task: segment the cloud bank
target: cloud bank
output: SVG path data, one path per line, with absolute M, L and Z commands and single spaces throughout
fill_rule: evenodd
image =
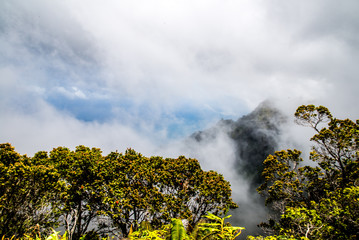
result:
M 359 3 L 354 0 L 339 4 L 335 1 L 298 2 L 294 1 L 195 1 L 105 1 L 50 1 L 37 0 L 25 1 L 16 0 L 0 2 L 0 73 L 1 141 L 12 141 L 21 152 L 32 153 L 42 148 L 66 143 L 77 144 L 86 143 L 106 148 L 116 146 L 121 149 L 134 145 L 146 146 L 142 141 L 156 144 L 185 136 L 222 118 L 236 118 L 247 113 L 267 98 L 277 99 L 291 114 L 298 104 L 313 103 L 326 105 L 338 116 L 358 117 L 358 111 L 354 103 L 358 101 L 358 17 Z M 128 141 L 127 135 L 132 136 L 138 140 Z M 138 150 L 150 151 L 150 146 Z M 75 132 L 70 126 L 76 127 Z

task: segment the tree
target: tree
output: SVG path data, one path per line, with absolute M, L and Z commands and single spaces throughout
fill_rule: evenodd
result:
M 329 185 L 330 184 L 332 189 L 337 187 L 339 184 L 342 189 L 348 184 L 350 185 L 357 181 L 358 177 L 358 170 L 359 128 L 359 119 L 356 123 L 348 119 L 342 120 L 334 118 L 332 116 L 328 109 L 322 106 L 316 107 L 312 105 L 298 107 L 295 115 L 298 123 L 302 125 L 312 127 L 317 133 L 310 139 L 315 142 L 315 144 L 311 153 L 311 160 L 316 161 L 325 174 L 325 178 Z M 328 127 L 319 128 L 320 124 L 324 122 L 328 122 Z
M 36 225 L 42 232 L 56 226 L 58 216 L 52 210 L 54 201 L 58 196 L 58 174 L 55 168 L 44 165 L 42 160 L 47 157 L 46 153 L 41 152 L 30 158 L 25 155 L 21 155 L 15 151 L 13 147 L 8 143 L 0 144 L 0 236 L 11 236 L 22 237 L 25 233 L 30 234 Z
M 317 166 L 313 167 L 300 165 L 304 162 L 300 157 L 300 151 L 294 150 L 280 151 L 268 156 L 264 163 L 263 176 L 266 180 L 257 190 L 266 197 L 266 204 L 272 208 L 275 214 L 268 222 L 261 224 L 275 234 L 280 235 L 319 239 L 356 239 L 359 235 L 359 197 L 358 176 L 359 170 L 358 166 L 359 150 L 359 121 L 354 122 L 348 119 L 342 120 L 334 118 L 326 107 L 321 106 L 317 107 L 313 105 L 303 106 L 298 108 L 295 114 L 297 123 L 313 128 L 316 133 L 311 139 L 315 144 L 310 155 L 310 160 L 316 162 Z
M 138 224 L 147 219 L 149 215 L 157 211 L 160 211 L 159 206 L 163 201 L 162 196 L 154 186 L 157 182 L 156 176 L 158 173 L 155 169 L 156 161 L 152 161 L 131 149 L 128 149 L 124 155 L 115 151 L 105 157 L 104 166 L 100 169 L 104 180 L 102 193 L 103 203 L 101 213 L 109 217 L 110 221 L 106 226 L 115 234 L 119 234 L 126 237 L 129 232 L 132 225 L 135 229 Z
M 154 227 L 169 223 L 171 218 L 181 218 L 188 219 L 192 225 L 195 225 L 204 214 L 208 211 L 216 213 L 221 213 L 231 208 L 238 207 L 231 199 L 231 191 L 229 183 L 223 179 L 223 176 L 213 171 L 206 172 L 201 169 L 199 163 L 196 159 L 188 159 L 182 156 L 176 159 L 157 157 L 147 158 L 131 149 L 128 149 L 124 155 L 116 152 L 110 153 L 106 158 L 111 165 L 109 168 L 104 168 L 107 174 L 104 195 L 104 199 L 103 213 L 107 215 L 111 220 L 113 229 L 120 229 L 122 236 L 127 236 L 131 228 L 136 230 L 142 221 L 149 221 Z
M 175 159 L 158 157 L 146 157 L 129 148 L 124 154 L 115 151 L 104 157 L 100 149 L 78 146 L 75 151 L 62 147 L 55 148 L 49 153 L 41 151 L 31 158 L 16 153 L 10 144 L 0 144 L 0 234 L 8 236 L 15 235 L 20 238 L 34 227 L 38 226 L 45 230 L 60 225 L 65 228 L 69 239 L 78 239 L 85 234 L 95 236 L 113 233 L 123 237 L 127 236 L 131 229 L 136 230 L 142 222 L 150 222 L 154 227 L 169 223 L 172 218 L 188 219 L 191 224 L 195 225 L 206 212 L 219 214 L 238 206 L 231 200 L 231 191 L 229 182 L 225 181 L 221 175 L 213 171 L 206 172 L 201 169 L 199 162 L 195 159 L 188 159 L 182 156 Z
M 59 206 L 59 213 L 61 214 L 64 225 L 68 233 L 69 239 L 78 239 L 88 231 L 91 222 L 92 224 L 97 217 L 102 201 L 101 195 L 102 189 L 102 179 L 99 173 L 99 165 L 103 157 L 99 148 L 90 148 L 83 146 L 78 146 L 75 151 L 71 151 L 67 148 L 61 147 L 54 149 L 50 152 L 50 161 L 59 173 L 62 182 L 61 197 L 61 206 Z

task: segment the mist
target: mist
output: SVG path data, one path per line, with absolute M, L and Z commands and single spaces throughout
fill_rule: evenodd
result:
M 210 127 L 194 133 L 184 140 L 176 144 L 176 150 L 170 147 L 167 151 L 173 153 L 179 151 L 187 156 L 195 158 L 199 160 L 203 169 L 217 171 L 223 175 L 225 179 L 231 183 L 232 193 L 233 200 L 239 205 L 238 209 L 233 210 L 228 213 L 232 215 L 230 221 L 233 225 L 245 227 L 244 236 L 252 234 L 264 234 L 258 226 L 261 222 L 265 222 L 269 215 L 269 213 L 264 204 L 264 199 L 255 191 L 262 181 L 260 177 L 263 162 L 267 156 L 284 147 L 301 147 L 297 142 L 301 139 L 286 130 L 292 127 L 291 116 L 286 115 L 278 109 L 275 102 L 267 100 L 259 105 L 254 111 L 237 119 L 223 119 Z
M 180 155 L 197 158 L 204 169 L 218 171 L 232 184 L 233 197 L 240 207 L 232 216 L 238 223 L 253 226 L 267 214 L 257 204 L 261 204 L 248 179 L 238 173 L 241 152 L 237 144 L 228 134 L 229 129 L 217 124 L 221 119 L 235 121 L 252 112 L 262 102 L 268 99 L 288 120 L 280 125 L 280 134 L 262 132 L 276 143 L 272 150 L 295 148 L 303 151 L 303 158 L 307 159 L 310 144 L 309 139 L 313 134 L 310 129 L 294 125 L 293 115 L 297 107 L 304 104 L 324 105 L 338 118 L 359 119 L 359 110 L 355 103 L 359 102 L 358 57 L 359 2 L 355 0 L 341 2 L 320 0 L 315 2 L 242 0 L 236 1 L 183 1 L 179 2 L 159 0 L 134 2 L 129 0 L 100 2 L 92 0 L 81 2 L 66 0 L 47 1 L 43 0 L 14 1 L 0 1 L 0 142 L 10 142 L 19 153 L 31 156 L 38 151 L 49 151 L 58 146 L 65 146 L 73 149 L 79 145 L 102 148 L 104 154 L 117 150 L 123 152 L 130 147 L 147 156 L 176 157 Z M 199 142 L 191 139 L 191 134 L 208 129 L 215 131 L 214 137 Z

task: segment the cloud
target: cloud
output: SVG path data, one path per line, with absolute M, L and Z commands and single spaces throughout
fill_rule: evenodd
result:
M 91 0 L 86 2 L 60 1 L 47 2 L 42 0 L 20 1 L 0 2 L 0 47 L 2 54 L 0 58 L 1 80 L 1 106 L 12 110 L 3 115 L 9 118 L 15 113 L 25 119 L 42 113 L 37 103 L 41 103 L 42 108 L 52 109 L 52 114 L 69 118 L 81 124 L 120 125 L 150 139 L 159 132 L 163 140 L 185 136 L 198 129 L 204 128 L 220 118 L 237 118 L 253 109 L 263 100 L 269 98 L 277 99 L 292 114 L 294 106 L 305 103 L 326 104 L 337 116 L 357 118 L 358 111 L 353 102 L 357 102 L 358 73 L 357 1 L 349 1 L 339 5 L 334 1 L 299 2 L 295 1 L 272 1 L 268 2 L 244 0 L 240 1 L 160 1 L 135 3 L 131 1 L 108 1 L 102 4 Z M 14 125 L 10 122 L 1 128 L 9 128 Z M 4 141 L 12 135 L 2 136 Z

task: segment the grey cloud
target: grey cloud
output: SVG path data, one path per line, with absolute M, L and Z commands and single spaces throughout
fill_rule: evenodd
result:
M 48 78 L 52 78 L 52 85 L 56 80 L 56 75 L 60 78 L 70 78 L 66 81 L 80 82 L 83 72 L 92 75 L 97 72 L 93 70 L 101 66 L 96 60 L 97 50 L 91 36 L 75 21 L 72 18 L 65 6 L 58 2 L 34 1 L 30 2 L 16 1 L 1 3 L 1 18 L 3 33 L 0 40 L 6 44 L 3 48 L 7 54 L 3 56 L 6 60 L 5 64 L 11 64 L 20 69 L 25 69 L 35 72 L 42 72 Z M 36 77 L 27 81 L 36 84 Z M 61 80 L 59 84 L 63 84 L 66 80 Z M 91 81 L 91 78 L 86 79 Z
M 353 103 L 358 101 L 358 60 L 356 1 L 352 0 L 339 4 L 334 1 L 301 2 L 295 1 L 271 1 L 267 2 L 250 0 L 232 1 L 184 1 L 178 2 L 160 1 L 135 3 L 131 1 L 109 1 L 101 3 L 91 0 L 85 4 L 74 1 L 55 1 L 49 2 L 40 0 L 0 2 L 0 49 L 2 53 L 0 60 L 2 84 L 6 90 L 1 91 L 1 106 L 8 105 L 18 113 L 27 109 L 32 117 L 42 111 L 36 111 L 40 102 L 55 114 L 68 116 L 66 111 L 59 111 L 49 95 L 54 94 L 53 100 L 60 86 L 71 94 L 83 94 L 93 101 L 97 99 L 110 104 L 105 106 L 110 113 L 108 118 L 116 124 L 118 119 L 126 119 L 124 127 L 144 129 L 149 138 L 156 134 L 159 124 L 167 125 L 183 121 L 176 116 L 176 111 L 188 105 L 215 112 L 208 121 L 199 122 L 198 126 L 212 122 L 218 117 L 239 115 L 254 108 L 266 98 L 275 98 L 291 113 L 298 104 L 311 103 L 326 105 L 336 114 L 357 118 L 359 111 Z M 165 138 L 167 127 L 163 127 L 160 135 Z M 133 119 L 137 125 L 127 126 Z M 19 103 L 32 103 L 30 107 Z

